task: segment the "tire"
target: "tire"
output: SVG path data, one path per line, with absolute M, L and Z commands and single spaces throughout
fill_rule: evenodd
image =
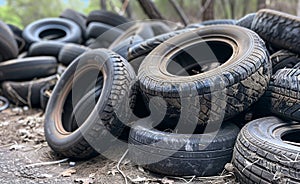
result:
M 82 35 L 82 37 L 85 41 L 86 37 L 86 17 L 80 13 L 72 9 L 66 9 L 61 13 L 62 14 L 58 17 L 63 18 L 70 20 L 74 22 L 80 27 Z
M 40 41 L 42 42 L 37 42 L 32 44 L 29 49 L 27 53 L 27 56 L 52 56 L 58 58 L 59 53 L 62 48 L 63 48 L 65 44 L 63 43 L 52 41 Z
M 112 43 L 109 48 L 111 49 L 117 46 L 123 41 L 127 39 L 132 36 L 138 35 L 139 36 L 144 40 L 149 39 L 162 34 L 170 32 L 171 30 L 167 25 L 162 22 L 156 21 L 151 21 L 149 22 L 143 22 L 137 23 L 129 28 Z
M 50 97 L 53 89 L 55 85 L 56 84 L 50 84 L 52 83 L 48 84 L 42 87 L 40 91 L 40 106 L 43 111 L 45 111 Z
M 9 102 L 5 97 L 1 96 L 0 97 L 0 103 L 1 101 L 0 106 L 0 112 L 8 108 L 9 106 Z
M 284 118 L 291 119 L 296 121 L 300 121 L 300 115 L 299 111 L 300 107 L 300 98 L 298 97 L 298 93 L 300 90 L 299 86 L 297 85 L 299 81 L 298 76 L 300 72 L 299 68 L 295 69 L 284 69 L 278 70 L 272 77 L 268 89 L 262 99 L 264 100 L 264 107 L 270 111 L 274 115 L 276 115 Z
M 236 24 L 236 20 L 230 19 L 218 19 L 214 20 L 210 20 L 204 21 L 199 24 L 201 24 L 205 26 L 214 25 L 221 25 L 219 24 L 224 25 L 222 24 L 229 25 L 234 25 Z
M 4 62 L 0 63 L 0 81 L 27 81 L 31 80 L 35 78 L 40 78 L 47 77 L 56 73 L 57 69 L 57 62 L 55 58 L 53 57 L 47 56 L 43 56 L 45 57 L 31 57 L 20 59 L 11 60 Z
M 138 35 L 134 35 L 120 42 L 119 44 L 112 48 L 110 49 L 120 55 L 127 60 L 128 58 L 128 54 L 129 48 L 144 41 L 144 39 Z M 134 70 L 136 70 L 135 68 Z
M 80 28 L 77 24 L 70 20 L 62 18 L 44 18 L 46 19 L 41 19 L 34 22 L 33 22 L 27 26 L 25 28 L 23 32 L 23 38 L 30 44 L 44 40 L 50 40 L 58 42 L 80 43 L 82 34 Z
M 201 124 L 229 119 L 246 109 L 260 98 L 267 88 L 268 83 L 272 72 L 272 65 L 264 44 L 257 34 L 250 30 L 238 26 L 228 25 L 213 26 L 208 26 L 185 33 L 172 38 L 155 48 L 143 61 L 138 72 L 138 78 L 140 83 L 140 87 L 148 101 L 154 96 L 164 99 L 167 107 L 166 117 L 173 116 L 187 117 L 189 121 L 197 121 Z M 161 101 L 153 105 L 160 112 Z M 218 64 L 213 62 L 218 60 Z
M 259 183 L 263 184 L 272 183 L 300 183 L 299 169 L 298 154 L 300 150 L 298 145 L 295 144 L 296 140 L 299 145 L 299 139 L 298 137 L 300 128 L 299 123 L 287 121 L 283 121 L 275 117 L 268 117 L 256 120 L 255 120 L 247 124 L 241 131 L 236 142 L 233 155 L 233 162 L 235 169 L 235 174 L 238 180 L 242 183 Z
M 300 44 L 300 40 L 298 35 L 300 31 L 300 18 L 296 16 L 272 10 L 265 9 L 258 11 L 256 16 L 253 21 L 252 28 L 259 36 L 276 48 L 282 49 L 289 50 L 298 54 L 300 54 L 300 48 L 297 46 Z
M 103 10 L 95 10 L 91 12 L 90 13 L 87 18 L 87 25 L 88 25 L 92 22 L 98 22 L 110 25 L 114 27 L 118 27 L 124 30 L 128 29 L 132 24 L 128 22 L 130 22 L 130 20 L 124 17 L 119 15 L 112 12 L 107 11 Z
M 106 38 L 104 39 L 108 39 L 111 43 L 112 42 L 116 39 L 121 35 L 125 32 L 124 31 L 118 28 L 114 27 L 113 26 L 102 23 L 97 22 L 93 22 L 91 23 L 90 23 L 87 29 L 87 38 L 97 38 L 103 34 L 105 33 L 105 37 L 108 36 L 110 37 Z
M 271 55 L 271 59 L 273 68 L 273 74 L 275 74 L 279 69 L 288 68 L 292 68 L 298 63 L 300 63 L 300 60 L 299 55 L 298 55 L 286 50 L 281 50 Z
M 3 83 L 2 82 L 2 87 L 4 96 L 10 100 L 13 103 L 19 106 L 23 106 L 27 105 L 31 108 L 34 107 L 39 108 L 40 106 L 40 92 L 43 87 L 47 85 L 51 85 L 56 83 L 57 79 L 58 79 L 56 75 L 45 78 L 41 78 L 41 79 L 23 82 L 15 82 L 7 81 Z
M 236 22 L 236 25 L 241 26 L 246 28 L 251 29 L 252 23 L 256 15 L 256 13 L 251 13 L 249 14 L 248 14 L 241 18 Z
M 69 43 L 71 44 L 65 44 L 62 48 L 59 53 L 58 60 L 61 63 L 65 66 L 67 66 L 73 62 L 77 57 L 90 49 L 86 47 L 81 45 L 73 44 Z
M 0 62 L 16 58 L 18 54 L 18 48 L 15 38 L 14 40 L 14 35 L 10 28 L 6 24 L 1 21 L 0 22 Z
M 10 29 L 13 33 L 14 37 L 18 47 L 18 52 L 21 53 L 25 51 L 27 51 L 29 46 L 28 45 L 22 36 L 23 30 L 22 30 L 18 27 L 14 25 L 10 24 L 8 24 L 8 25 Z
M 225 164 L 231 161 L 232 154 L 235 141 L 240 129 L 235 125 L 231 123 L 224 124 L 218 133 L 205 133 L 197 132 L 192 135 L 188 134 L 172 133 L 152 128 L 151 127 L 152 122 L 148 119 L 142 119 L 137 122 L 137 125 L 132 128 L 129 137 L 129 157 L 133 162 L 146 168 L 154 172 L 169 176 L 213 176 L 219 174 L 224 168 Z
M 121 57 L 114 53 L 105 49 L 96 49 L 83 54 L 74 61 L 72 63 L 63 74 L 55 87 L 49 100 L 45 115 L 45 136 L 49 145 L 54 151 L 67 157 L 81 159 L 88 158 L 97 155 L 98 153 L 107 149 L 113 144 L 114 140 L 107 137 L 109 133 L 118 138 L 124 127 L 124 122 L 120 120 L 120 114 L 117 115 L 120 111 L 122 115 L 121 120 L 126 119 L 129 114 L 129 108 L 122 108 L 123 105 L 127 103 L 128 97 L 130 92 L 131 86 L 135 79 L 135 75 L 129 63 Z M 78 117 L 89 114 L 87 119 L 83 120 L 80 124 L 79 128 L 75 129 L 65 129 L 73 123 L 71 119 L 73 108 L 83 96 L 93 89 L 96 85 L 103 86 L 99 99 L 96 99 L 96 104 L 93 111 L 78 115 Z M 105 80 L 102 82 L 92 82 L 90 76 L 96 74 L 98 77 L 97 81 Z M 95 143 L 97 146 L 101 145 L 101 148 L 95 149 Z M 77 96 L 72 95 L 74 90 Z M 91 82 L 86 83 L 87 80 Z
M 155 48 L 166 41 L 167 40 L 175 36 L 183 33 L 188 32 L 194 29 L 195 28 L 187 28 L 189 29 L 184 29 L 168 33 L 163 34 L 144 41 L 138 44 L 136 44 L 129 48 L 128 51 L 127 57 L 129 62 L 130 62 L 134 69 L 137 74 L 140 65 L 145 57 Z

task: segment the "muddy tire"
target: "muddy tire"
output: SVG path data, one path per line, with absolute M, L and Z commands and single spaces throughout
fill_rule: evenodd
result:
M 96 155 L 100 152 L 105 151 L 112 145 L 116 138 L 120 135 L 124 128 L 124 122 L 130 114 L 126 105 L 129 99 L 131 86 L 135 79 L 135 74 L 129 63 L 116 54 L 105 49 L 98 49 L 86 52 L 76 59 L 65 71 L 56 85 L 49 100 L 45 115 L 45 137 L 50 147 L 56 152 L 68 157 L 80 159 L 88 158 Z M 95 89 L 100 86 L 102 90 L 98 99 L 95 93 L 92 99 L 94 103 L 90 103 L 86 104 L 92 111 L 75 114 L 77 122 L 77 127 L 73 127 L 74 123 L 72 118 L 73 109 L 79 102 L 81 98 L 90 91 Z M 82 116 L 87 118 L 82 120 Z
M 131 130 L 129 138 L 129 157 L 133 162 L 146 168 L 153 172 L 166 175 L 179 176 L 211 176 L 219 174 L 224 169 L 224 165 L 231 160 L 235 140 L 239 132 L 239 128 L 235 125 L 228 122 L 222 126 L 218 132 L 200 133 L 202 127 L 199 127 L 199 133 L 195 129 L 194 134 L 186 134 L 165 132 L 165 131 L 156 129 L 151 127 L 152 121 L 148 119 L 138 120 L 136 124 Z
M 255 120 L 247 124 L 241 131 L 237 139 L 233 155 L 233 163 L 235 167 L 235 174 L 239 182 L 248 184 L 253 183 L 259 183 L 263 184 L 272 183 L 300 183 L 300 175 L 298 171 L 300 167 L 298 160 L 299 150 L 299 137 L 300 127 L 299 123 L 287 121 L 283 121 L 275 117 L 267 117 L 261 119 Z
M 299 36 L 300 28 L 300 17 L 295 16 L 288 14 L 272 10 L 266 9 L 258 11 L 253 21 L 252 30 L 256 32 L 263 39 L 271 44 L 276 48 L 289 50 L 296 53 L 300 54 L 300 40 Z
M 271 75 L 272 68 L 268 53 L 263 42 L 258 35 L 250 30 L 241 27 L 230 25 L 209 26 L 182 34 L 172 38 L 155 48 L 143 61 L 138 72 L 140 87 L 149 102 L 152 97 L 162 98 L 153 106 L 159 110 L 161 103 L 165 102 L 167 107 L 166 116 L 179 116 L 182 118 L 187 118 L 187 122 L 193 121 L 202 124 L 210 122 L 217 122 L 234 116 L 246 109 L 260 98 L 265 91 Z M 220 37 L 214 35 L 225 35 Z

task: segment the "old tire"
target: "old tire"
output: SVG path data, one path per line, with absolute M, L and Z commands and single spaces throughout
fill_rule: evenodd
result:
M 45 136 L 49 145 L 54 151 L 67 157 L 82 159 L 91 157 L 96 155 L 100 152 L 107 150 L 113 143 L 123 130 L 124 124 L 120 121 L 131 113 L 127 112 L 129 108 L 122 108 L 127 101 L 131 88 L 132 83 L 135 79 L 135 75 L 129 63 L 116 54 L 105 49 L 96 49 L 83 54 L 72 63 L 63 74 L 55 87 L 49 100 L 45 115 Z M 73 123 L 70 119 L 72 115 L 73 108 L 84 95 L 98 85 L 104 86 L 100 96 L 95 102 L 94 111 L 85 113 L 84 116 L 88 114 L 88 118 L 79 123 L 77 128 L 71 129 L 66 129 Z M 103 82 L 98 83 L 99 79 L 103 79 Z M 92 82 L 91 79 L 96 79 L 95 75 L 98 79 Z M 124 116 L 121 119 L 119 112 Z M 107 136 L 114 135 L 113 139 Z M 91 82 L 86 83 L 87 80 Z M 94 147 L 96 143 L 97 148 Z
M 42 42 L 38 42 L 31 44 L 27 53 L 27 56 L 52 56 L 58 58 L 59 53 L 62 48 L 64 47 L 64 43 L 57 42 L 53 41 L 40 41 Z
M 160 97 L 165 101 L 167 108 L 166 116 L 182 116 L 202 124 L 219 121 L 232 117 L 246 109 L 260 98 L 266 89 L 272 72 L 272 66 L 264 44 L 257 34 L 250 30 L 238 26 L 228 25 L 213 26 L 209 26 L 182 34 L 172 38 L 155 48 L 143 61 L 138 72 L 140 87 L 148 101 L 153 97 Z M 154 107 L 159 108 L 161 105 L 159 101 Z M 218 61 L 217 65 L 214 61 Z
M 67 66 L 73 61 L 80 55 L 89 50 L 91 50 L 90 49 L 84 46 L 70 43 L 69 44 L 65 44 L 60 51 L 58 57 L 58 61 L 64 65 L 65 66 Z
M 241 26 L 246 28 L 251 29 L 252 23 L 256 15 L 256 13 L 251 13 L 249 14 L 248 14 L 241 18 L 236 22 L 236 25 Z
M 283 121 L 275 117 L 268 117 L 264 118 L 258 119 L 247 124 L 241 131 L 236 142 L 233 157 L 233 163 L 235 167 L 235 174 L 238 180 L 242 183 L 259 183 L 263 184 L 272 183 L 299 183 L 300 181 L 299 171 L 300 165 L 298 161 L 299 150 L 299 137 L 300 127 L 299 123 L 287 121 Z
M 292 15 L 281 12 L 276 11 L 267 9 L 262 10 L 258 11 L 253 21 L 252 27 L 251 29 L 261 36 L 260 37 L 270 44 L 276 48 L 289 50 L 296 53 L 300 54 L 300 47 L 297 46 L 300 44 L 299 34 L 300 32 L 300 18 Z
M 0 63 L 0 81 L 26 81 L 31 80 L 35 78 L 40 78 L 47 77 L 56 73 L 57 69 L 57 62 L 55 58 L 53 57 L 48 56 L 45 56 L 41 57 L 31 57 L 20 59 L 11 60 L 4 62 Z
M 14 39 L 14 35 L 10 28 L 6 24 L 1 21 L 0 22 L 0 62 L 16 58 L 18 54 L 18 48 L 16 40 Z
M 49 85 L 55 84 L 57 80 L 57 76 L 54 76 L 56 75 L 45 78 L 43 78 L 35 80 L 23 82 L 15 82 L 7 81 L 3 83 L 2 84 L 3 93 L 5 97 L 15 104 L 18 105 L 22 106 L 27 105 L 30 107 L 40 107 L 40 91 L 44 86 Z
M 185 134 L 165 132 L 165 131 L 156 129 L 151 127 L 152 122 L 148 119 L 140 119 L 131 130 L 129 138 L 129 154 L 130 158 L 133 162 L 146 168 L 156 173 L 174 176 L 211 176 L 219 174 L 223 170 L 226 163 L 230 162 L 232 155 L 234 143 L 240 129 L 236 125 L 227 122 L 222 126 L 218 132 L 202 133 L 199 128 L 199 133 L 195 130 L 194 134 Z
M 296 54 L 286 50 L 281 50 L 271 55 L 271 58 L 273 70 L 273 74 L 275 74 L 279 69 L 288 68 L 292 68 L 298 63 L 300 63 L 300 60 L 299 55 Z
M 54 41 L 61 42 L 80 43 L 81 39 L 81 33 L 82 35 L 80 28 L 77 24 L 70 20 L 62 18 L 44 18 L 46 19 L 41 19 L 34 22 L 33 22 L 24 28 L 23 33 L 23 38 L 30 44 L 44 40 L 50 40 Z

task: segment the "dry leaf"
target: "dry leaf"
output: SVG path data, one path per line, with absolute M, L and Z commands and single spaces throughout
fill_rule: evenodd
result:
M 66 177 L 70 177 L 71 175 L 76 173 L 76 170 L 71 168 L 70 168 L 66 170 L 61 173 L 61 176 Z

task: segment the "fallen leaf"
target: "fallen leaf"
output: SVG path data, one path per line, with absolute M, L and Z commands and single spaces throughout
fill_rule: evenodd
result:
M 60 175 L 64 177 L 70 177 L 71 175 L 76 173 L 76 170 L 71 168 L 70 168 L 66 170 L 61 173 Z

